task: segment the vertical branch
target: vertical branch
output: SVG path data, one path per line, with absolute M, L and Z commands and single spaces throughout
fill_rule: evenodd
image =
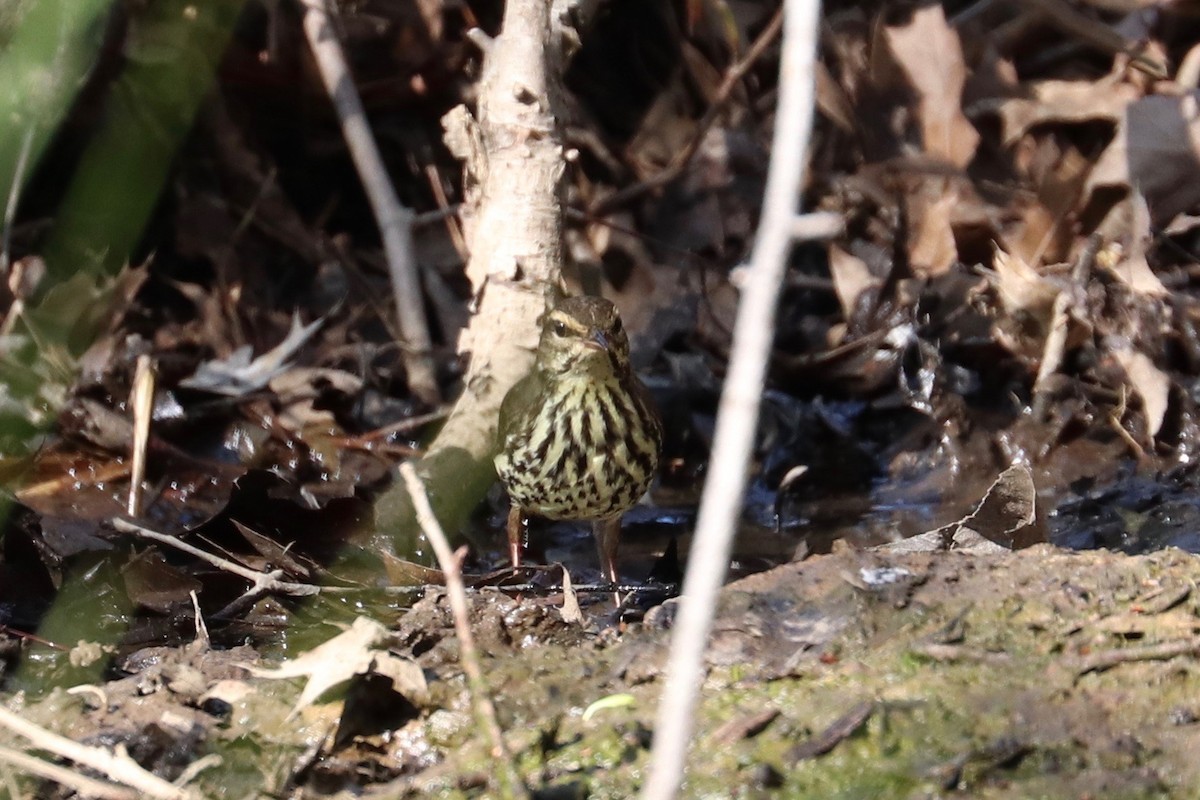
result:
M 479 305 L 457 346 L 460 352 L 471 356 L 463 387 L 448 420 L 416 467 L 429 490 L 437 516 L 445 529 L 456 531 L 495 480 L 493 464 L 499 407 L 506 392 L 529 370 L 539 331 L 537 320 L 560 277 L 563 252 L 564 143 L 559 120 L 567 116 L 559 77 L 566 72 L 562 15 L 551 14 L 551 0 L 507 0 L 500 34 L 493 40 L 481 31 L 471 32 L 484 57 L 474 113 L 461 105 L 443 117 L 447 147 L 464 162 L 463 226 L 470 253 L 466 271 Z M 416 529 L 411 501 L 403 487 L 396 486 L 375 503 L 376 527 L 397 551 L 412 546 Z
M 798 198 L 807 161 L 813 113 L 814 72 L 820 4 L 809 0 L 785 0 L 785 21 L 777 113 L 762 217 L 736 322 L 729 371 L 724 382 L 710 463 L 669 659 L 664 692 L 659 704 L 649 778 L 642 792 L 642 800 L 668 800 L 675 796 L 682 779 L 693 725 L 694 708 L 703 675 L 705 649 L 715 607 L 715 597 L 725 577 L 733 535 L 741 505 L 756 430 L 767 361 L 773 337 L 777 301 L 793 238 Z
M 431 342 L 414 251 L 412 232 L 413 212 L 400 203 L 387 173 L 323 0 L 299 0 L 304 9 L 303 27 L 327 91 L 335 107 L 346 142 L 380 230 L 389 267 L 400 329 L 404 337 L 405 361 L 410 387 L 421 400 L 432 405 L 440 400 L 431 350 Z
M 461 660 L 477 722 L 486 732 L 492 742 L 492 756 L 500 771 L 498 778 L 504 796 L 528 798 L 529 794 L 507 749 L 485 678 L 469 620 L 469 609 L 461 569 L 461 557 L 452 550 L 434 514 L 424 487 L 411 465 L 401 464 L 400 473 L 403 481 L 414 502 L 418 521 L 425 532 L 444 574 L 446 586 L 460 648 Z

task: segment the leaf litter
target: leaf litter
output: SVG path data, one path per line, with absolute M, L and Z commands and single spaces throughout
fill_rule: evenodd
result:
M 715 785 L 764 782 L 832 797 L 838 756 L 907 791 L 957 785 L 998 797 L 1007 781 L 1049 795 L 1066 791 L 1050 766 L 1068 763 L 1067 786 L 1099 796 L 1162 796 L 1192 773 L 1177 756 L 1194 736 L 1190 678 L 1170 670 L 1195 651 L 1195 610 L 1187 598 L 1157 623 L 1133 622 L 1132 599 L 1186 577 L 1189 561 L 1167 545 L 1199 553 L 1196 475 L 1198 339 L 1196 46 L 1179 3 L 829 4 L 817 81 L 819 119 L 805 207 L 839 212 L 847 224 L 838 240 L 802 247 L 792 263 L 733 572 L 751 576 L 727 589 L 711 662 L 722 689 L 704 714 L 708 732 L 771 720 L 731 745 L 761 771 L 712 764 Z M 298 67 L 283 91 L 278 76 L 299 64 L 295 20 L 270 13 L 235 36 L 219 95 L 203 112 L 148 247 L 154 261 L 108 282 L 81 275 L 48 289 L 11 284 L 2 347 L 4 471 L 15 499 L 0 553 L 0 653 L 10 666 L 67 659 L 32 639 L 58 590 L 83 573 L 134 622 L 118 645 L 104 709 L 51 690 L 21 672 L 5 688 L 30 690 L 28 712 L 49 724 L 71 719 L 77 735 L 127 739 L 145 766 L 177 774 L 176 753 L 213 749 L 255 777 L 240 785 L 333 794 L 343 787 L 478 793 L 489 772 L 463 711 L 455 642 L 423 543 L 378 556 L 369 544 L 370 501 L 430 431 L 404 422 L 438 414 L 411 396 L 386 304 L 387 278 L 334 121 L 310 105 L 321 90 Z M 679 572 L 667 542 L 687 547 L 736 302 L 736 267 L 753 235 L 767 158 L 777 51 L 768 43 L 708 119 L 726 71 L 771 25 L 771 9 L 707 4 L 683 24 L 660 8 L 613 8 L 582 43 L 567 78 L 578 105 L 571 184 L 580 267 L 571 285 L 597 285 L 618 302 L 669 429 L 660 486 L 626 521 L 623 573 Z M 493 496 L 468 529 L 473 610 L 495 676 L 502 718 L 526 721 L 515 750 L 537 762 L 547 785 L 627 786 L 643 748 L 670 604 L 627 622 L 623 639 L 603 631 L 583 584 L 596 573 L 588 532 L 566 523 L 534 528 L 530 557 L 565 570 L 521 576 L 520 601 L 502 591 L 501 501 Z M 439 118 L 467 92 L 473 54 L 460 35 L 480 10 L 432 2 L 415 11 L 373 3 L 343 11 L 344 32 L 380 138 L 392 152 L 397 186 L 424 212 L 461 197 L 457 164 L 441 148 Z M 245 566 L 339 587 L 308 608 L 268 596 L 238 607 L 245 580 L 113 528 L 129 490 L 127 402 L 136 358 L 149 353 L 161 372 L 148 460 L 146 524 Z M 454 227 L 442 210 L 415 231 L 445 390 L 462 374 L 452 348 L 468 307 Z M 984 730 L 967 721 L 999 704 L 968 690 L 932 696 L 920 682 L 876 683 L 934 652 L 950 669 L 942 688 L 984 685 L 1035 724 Z M 1167 761 L 1122 741 L 1113 716 L 1118 680 L 1171 680 L 1159 699 L 1136 698 L 1129 722 Z M 315 646 L 304 624 L 326 615 L 350 625 L 366 609 L 390 632 Z M 13 228 L 14 263 L 36 267 L 46 201 L 21 207 Z M 914 608 L 966 633 L 933 649 L 900 645 L 885 634 L 922 622 Z M 895 768 L 896 732 L 933 724 L 938 745 Z M 201 656 L 189 650 L 192 590 L 211 624 L 216 648 Z M 311 677 L 301 692 L 247 673 L 296 650 L 281 668 Z M 253 770 L 239 749 L 266 727 L 285 732 Z M 865 689 L 818 694 L 850 676 L 856 657 L 873 665 Z M 353 675 L 353 713 L 313 699 Z M 583 711 L 604 696 L 637 699 L 585 720 Z M 694 155 L 672 182 L 655 177 L 689 148 Z M 1149 555 L 1058 552 L 1037 542 Z M 827 771 L 803 776 L 792 765 L 803 756 Z M 172 701 L 137 715 L 133 697 Z M 1038 695 L 1037 669 L 1063 694 Z M 116 564 L 118 580 L 96 578 L 101 563 Z M 360 711 L 387 707 L 382 729 Z M 76 333 L 102 317 L 94 343 Z M 1153 720 L 1183 719 L 1168 737 Z M 1058 635 L 1069 618 L 1087 634 Z

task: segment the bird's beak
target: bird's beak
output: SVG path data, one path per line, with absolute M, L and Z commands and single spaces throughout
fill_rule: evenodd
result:
M 603 332 L 598 331 L 593 334 L 591 338 L 584 341 L 585 346 L 591 349 L 595 349 L 603 352 L 609 350 L 610 344 L 608 339 Z

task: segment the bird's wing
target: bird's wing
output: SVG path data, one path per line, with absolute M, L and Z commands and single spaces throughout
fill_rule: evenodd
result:
M 544 379 L 540 372 L 535 369 L 513 387 L 503 399 L 500 410 L 497 437 L 499 450 L 506 449 L 508 436 L 524 428 L 537 411 L 538 397 L 543 393 Z

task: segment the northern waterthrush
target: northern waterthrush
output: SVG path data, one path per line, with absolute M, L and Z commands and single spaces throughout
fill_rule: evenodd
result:
M 502 402 L 499 424 L 500 453 L 495 459 L 495 467 L 513 502 L 507 525 L 512 565 L 519 565 L 524 514 L 530 513 L 554 520 L 591 520 L 604 576 L 617 583 L 616 559 L 622 514 L 635 504 L 648 489 L 658 464 L 662 434 L 661 422 L 645 387 L 633 372 L 629 360 L 629 342 L 614 304 L 598 297 L 571 297 L 563 299 L 545 313 L 533 371 L 511 389 Z

